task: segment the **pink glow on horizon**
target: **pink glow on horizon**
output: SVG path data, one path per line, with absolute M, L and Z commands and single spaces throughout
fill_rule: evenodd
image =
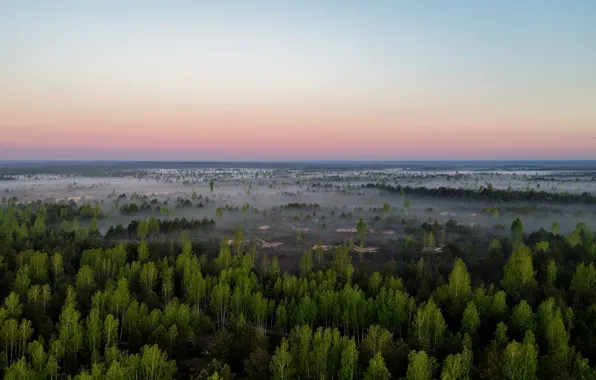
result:
M 70 158 L 70 152 L 77 152 L 76 157 L 95 159 L 150 159 L 154 156 L 164 159 L 485 159 L 543 158 L 596 159 L 596 147 L 590 115 L 566 115 L 558 110 L 546 108 L 543 115 L 536 117 L 534 112 L 501 112 L 497 109 L 467 108 L 456 103 L 425 107 L 421 105 L 403 103 L 391 104 L 378 101 L 361 104 L 357 102 L 316 103 L 258 104 L 218 106 L 201 103 L 182 105 L 156 102 L 103 102 L 85 104 L 44 98 L 48 102 L 34 102 L 28 108 L 24 99 L 17 99 L 0 105 L 0 159 L 16 157 L 25 159 L 33 153 L 49 158 Z M 572 123 L 574 128 L 561 128 Z
M 118 155 L 130 154 L 133 159 L 135 152 L 149 155 L 153 152 L 163 158 L 176 157 L 191 159 L 225 159 L 229 157 L 251 159 L 441 159 L 550 158 L 593 158 L 596 148 L 593 140 L 557 132 L 556 125 L 542 121 L 515 121 L 492 122 L 476 120 L 441 121 L 436 118 L 382 114 L 368 115 L 356 112 L 351 117 L 346 114 L 283 112 L 252 112 L 248 111 L 222 112 L 150 112 L 134 114 L 129 111 L 124 114 L 108 113 L 103 117 L 97 113 L 83 114 L 48 113 L 34 115 L 14 114 L 7 119 L 10 129 L 3 131 L 1 143 L 13 150 L 24 149 L 38 149 L 55 152 L 56 158 L 70 150 L 88 150 L 91 158 L 107 158 L 102 151 L 116 151 Z

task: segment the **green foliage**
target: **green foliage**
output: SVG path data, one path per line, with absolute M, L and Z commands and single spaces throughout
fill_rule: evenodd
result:
M 551 229 L 551 233 L 558 235 L 560 230 L 559 222 L 555 221 L 552 224 Z
M 271 360 L 270 366 L 271 374 L 271 378 L 274 380 L 279 380 L 294 379 L 294 370 L 292 361 L 292 357 L 288 349 L 288 344 L 286 339 L 284 338 L 281 343 L 277 348 Z
M 221 364 L 218 360 L 214 359 L 208 364 L 208 366 L 202 370 L 196 380 L 207 380 L 211 379 L 224 380 L 234 380 L 235 375 L 227 364 Z
M 358 369 L 358 352 L 356 344 L 353 340 L 349 340 L 341 353 L 341 366 L 339 372 L 339 380 L 354 380 L 356 377 Z
M 149 223 L 147 222 L 148 221 L 142 220 L 138 223 L 137 230 L 137 235 L 142 239 L 143 239 L 148 235 L 149 231 Z
M 508 344 L 504 351 L 503 364 L 503 373 L 506 379 L 513 380 L 531 380 L 536 378 L 536 374 L 538 362 L 538 353 L 536 348 L 533 334 L 531 332 L 527 332 L 523 343 L 519 343 L 515 341 Z
M 276 255 L 274 255 L 270 265 L 267 272 L 267 276 L 270 280 L 274 280 L 280 275 L 281 271 L 281 270 L 278 259 Z
M 244 234 L 238 227 L 231 240 L 223 239 L 222 244 L 190 240 L 197 235 L 183 229 L 173 230 L 181 239 L 171 238 L 165 225 L 154 218 L 133 224 L 117 239 L 82 229 L 74 219 L 78 212 L 53 212 L 73 220 L 72 228 L 65 228 L 39 204 L 6 208 L 0 212 L 0 270 L 4 298 L 0 310 L 0 374 L 5 378 L 30 379 L 168 379 L 197 376 L 201 379 L 430 379 L 480 379 L 593 378 L 596 347 L 596 270 L 592 262 L 593 236 L 586 225 L 579 224 L 567 239 L 542 231 L 510 239 L 479 239 L 475 245 L 462 243 L 450 226 L 423 225 L 422 244 L 414 239 L 421 231 L 406 229 L 410 237 L 397 242 L 393 265 L 382 265 L 379 258 L 363 259 L 354 267 L 350 244 L 337 246 L 325 254 L 321 241 L 297 258 L 281 250 L 260 253 L 260 262 L 255 269 L 256 244 L 245 253 Z M 455 238 L 438 254 L 420 249 L 435 246 L 429 237 L 444 227 Z M 187 373 L 184 364 L 192 356 L 211 363 L 199 373 Z M 85 224 L 102 214 L 84 206 Z M 539 269 L 540 289 L 534 267 Z M 521 235 L 515 227 L 511 234 Z
M 367 231 L 367 225 L 364 219 L 360 218 L 356 226 L 356 228 L 357 234 L 360 240 L 360 246 L 364 248 L 364 241 Z
M 459 257 L 455 263 L 452 271 L 449 276 L 449 292 L 451 300 L 455 302 L 462 302 L 466 300 L 469 296 L 471 292 L 471 287 L 470 278 L 465 263 Z
M 514 238 L 518 238 L 522 236 L 523 230 L 523 222 L 518 218 L 516 218 L 512 223 L 510 229 L 511 233 Z
M 389 215 L 391 211 L 392 207 L 392 205 L 388 203 L 384 203 L 382 209 L 384 217 L 387 218 Z
M 137 249 L 137 258 L 140 263 L 143 263 L 149 259 L 149 254 L 150 256 L 148 245 L 146 241 L 142 241 L 139 245 Z
M 462 331 L 471 335 L 473 335 L 476 331 L 480 325 L 480 316 L 474 303 L 472 302 L 468 302 L 467 306 L 463 313 L 462 324 Z
M 303 254 L 300 260 L 299 265 L 300 273 L 302 277 L 307 277 L 311 272 L 313 268 L 313 254 L 311 248 L 304 253 Z
M 517 332 L 517 336 L 523 337 L 527 331 L 534 331 L 534 316 L 533 312 L 531 308 L 525 300 L 522 300 L 518 305 L 513 308 L 510 325 L 513 331 Z
M 250 353 L 249 357 L 245 361 L 245 370 L 248 379 L 255 380 L 266 380 L 270 378 L 269 364 L 271 360 L 270 356 L 266 350 L 262 348 L 258 348 Z
M 429 356 L 425 351 L 422 350 L 418 351 L 413 351 L 408 355 L 409 362 L 407 370 L 407 380 L 429 380 L 433 379 L 433 373 L 435 369 L 436 365 L 436 359 Z
M 557 263 L 554 260 L 550 259 L 547 265 L 547 276 L 546 281 L 547 279 L 547 284 L 554 286 L 556 282 L 557 278 L 558 267 Z
M 239 228 L 235 230 L 233 240 L 233 244 L 235 251 L 237 257 L 239 257 L 242 252 L 244 248 L 245 239 L 244 236 L 243 232 L 241 228 Z
M 436 241 L 433 230 L 429 232 L 424 232 L 423 235 L 423 244 L 425 248 L 431 249 L 435 247 Z
M 390 374 L 388 370 L 385 365 L 383 357 L 378 353 L 370 360 L 368 368 L 364 375 L 364 380 L 389 380 Z
M 513 252 L 505 266 L 504 271 L 504 277 L 501 284 L 507 293 L 519 297 L 528 297 L 529 293 L 538 285 L 535 278 L 536 272 L 533 266 L 531 249 L 524 245 L 519 245 Z
M 443 335 L 446 329 L 446 324 L 440 309 L 434 304 L 432 297 L 428 302 L 420 306 L 413 320 L 412 329 L 417 343 L 420 348 L 432 350 L 442 343 L 443 339 Z
M 388 357 L 387 353 L 390 346 L 392 342 L 392 333 L 386 329 L 377 325 L 375 325 L 370 327 L 362 343 L 362 350 L 365 355 L 371 358 L 375 356 L 380 354 L 381 356 Z
M 462 380 L 470 378 L 470 372 L 472 368 L 473 358 L 471 350 L 465 347 L 463 353 L 451 354 L 444 359 L 441 375 L 441 380 Z

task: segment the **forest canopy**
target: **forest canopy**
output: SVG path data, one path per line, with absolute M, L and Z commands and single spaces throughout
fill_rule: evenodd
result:
M 297 263 L 281 265 L 278 256 L 245 241 L 241 228 L 220 243 L 189 239 L 189 232 L 212 228 L 214 220 L 159 219 L 137 220 L 101 234 L 93 223 L 86 226 L 73 222 L 94 211 L 80 208 L 70 212 L 40 202 L 26 206 L 7 206 L 0 211 L 0 260 L 2 304 L 0 308 L 0 369 L 5 379 L 139 379 L 195 378 L 200 379 L 467 379 L 593 379 L 596 356 L 596 246 L 593 233 L 581 222 L 569 236 L 543 230 L 527 233 L 520 218 L 511 223 L 509 238 L 495 238 L 480 248 L 453 241 L 447 242 L 440 253 L 426 249 L 445 227 L 426 223 L 401 242 L 391 263 L 373 265 L 365 256 L 352 254 L 359 247 L 350 243 L 325 250 L 321 244 L 305 248 Z M 364 241 L 367 224 L 360 218 L 358 231 Z

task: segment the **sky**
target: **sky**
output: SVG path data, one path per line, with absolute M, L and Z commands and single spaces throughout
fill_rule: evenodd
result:
M 596 159 L 596 0 L 525 0 L 475 1 L 441 0 L 363 1 L 152 1 L 109 0 L 93 1 L 0 0 L 0 159 L 237 160 L 337 160 Z

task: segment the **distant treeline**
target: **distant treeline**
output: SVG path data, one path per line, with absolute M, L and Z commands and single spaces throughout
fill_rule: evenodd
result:
M 409 170 L 431 171 L 456 170 L 495 171 L 493 170 L 514 171 L 524 170 L 531 171 L 562 170 L 575 171 L 594 170 L 596 164 L 595 160 L 545 161 L 510 160 L 504 161 L 479 161 L 472 160 L 468 161 L 281 161 L 277 162 L 273 161 L 262 162 L 254 161 L 161 161 L 54 161 L 38 162 L 16 161 L 0 161 L 0 174 L 79 174 L 110 175 L 125 171 L 137 171 L 149 169 L 207 169 L 217 168 L 268 169 L 288 169 L 314 171 L 326 170 L 345 171 L 374 169 L 405 168 Z
M 27 213 L 32 219 L 34 213 L 43 214 L 46 222 L 50 224 L 58 223 L 61 221 L 71 221 L 75 219 L 100 219 L 105 216 L 99 206 L 86 203 L 80 206 L 72 200 L 67 202 L 55 203 L 49 203 L 38 200 L 27 204 L 10 205 L 15 209 L 22 210 L 28 210 Z
M 410 194 L 420 196 L 440 198 L 447 199 L 452 198 L 470 200 L 477 200 L 497 202 L 512 202 L 516 201 L 525 202 L 533 202 L 571 203 L 588 204 L 596 204 L 596 197 L 586 192 L 581 194 L 557 193 L 542 191 L 537 191 L 533 189 L 527 190 L 515 190 L 509 189 L 505 190 L 492 188 L 483 188 L 480 190 L 474 190 L 459 188 L 438 187 L 438 188 L 417 187 L 403 186 L 399 185 L 395 186 L 370 183 L 362 186 L 366 188 L 374 188 L 384 190 L 393 193 Z
M 119 210 L 122 215 L 127 215 L 137 213 L 141 211 L 141 210 L 146 211 L 152 210 L 149 204 L 145 203 L 141 205 L 141 209 L 137 204 L 133 203 L 129 203 L 131 204 L 125 204 L 120 207 Z
M 289 203 L 279 206 L 278 206 L 274 208 L 294 209 L 301 209 L 316 208 L 320 208 L 320 205 L 316 203 Z
M 123 215 L 129 215 L 141 212 L 147 212 L 151 211 L 158 212 L 163 212 L 168 210 L 161 206 L 155 204 L 159 203 L 155 200 L 150 203 L 144 200 L 139 207 L 136 203 L 123 204 L 119 209 L 119 212 Z M 190 208 L 194 207 L 199 208 L 203 208 L 204 204 L 200 202 L 195 205 L 189 200 L 180 198 L 176 200 L 175 208 Z M 167 201 L 164 202 L 164 206 L 167 205 Z
M 168 234 L 185 230 L 200 230 L 215 227 L 216 222 L 212 219 L 202 218 L 204 219 L 195 219 L 177 218 L 170 220 L 157 219 L 153 218 L 154 223 L 149 222 L 148 233 L 153 232 L 164 234 Z M 121 224 L 109 228 L 105 235 L 106 239 L 119 239 L 134 238 L 138 237 L 139 228 L 139 224 L 146 223 L 146 221 L 138 220 L 132 220 L 126 228 Z M 151 225 L 155 225 L 157 227 L 152 231 Z

